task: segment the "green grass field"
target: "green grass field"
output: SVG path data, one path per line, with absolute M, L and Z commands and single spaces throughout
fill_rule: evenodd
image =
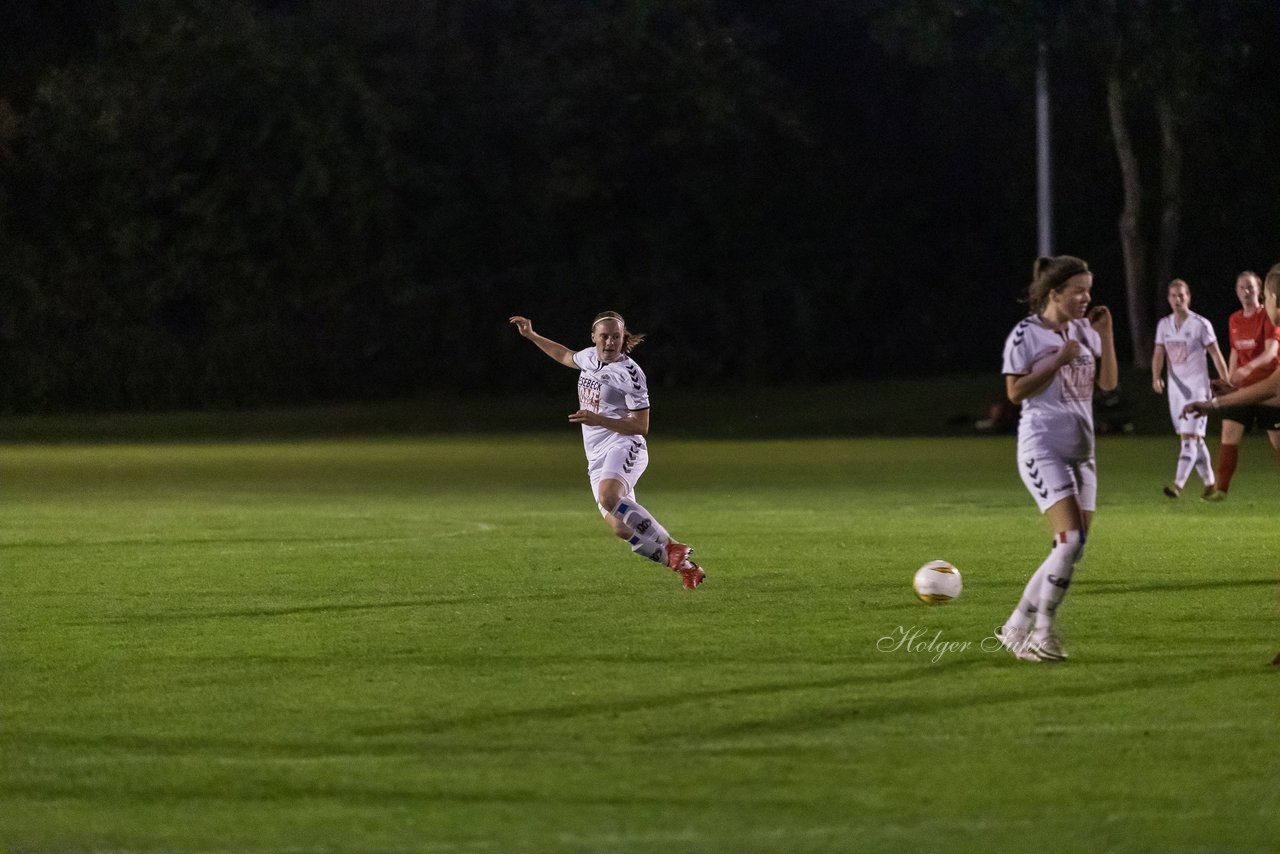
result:
M 694 544 L 710 578 L 698 592 L 683 591 L 676 575 L 634 558 L 597 518 L 574 431 L 549 436 L 0 447 L 0 849 L 11 852 L 1004 851 L 1274 851 L 1280 835 L 1279 688 L 1275 529 L 1277 472 L 1263 441 L 1249 438 L 1230 501 L 1219 505 L 1161 497 L 1178 449 L 1173 437 L 1104 439 L 1100 447 L 1101 510 L 1060 623 L 1073 660 L 1061 665 L 1023 663 L 983 646 L 1048 548 L 1048 537 L 1014 471 L 1012 438 L 727 441 L 651 440 L 653 461 L 638 496 L 676 534 Z M 918 604 L 908 586 L 915 567 L 942 556 L 964 570 L 965 595 L 942 608 Z

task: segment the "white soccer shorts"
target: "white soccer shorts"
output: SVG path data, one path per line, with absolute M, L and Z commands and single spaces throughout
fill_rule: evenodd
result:
M 617 442 L 607 451 L 593 462 L 589 462 L 588 469 L 593 497 L 598 499 L 600 483 L 607 478 L 622 481 L 626 486 L 623 498 L 634 498 L 635 487 L 646 468 L 649 460 L 647 448 L 643 440 L 628 440 Z M 609 513 L 596 501 L 603 517 L 608 517 Z
M 1027 455 L 1018 457 L 1018 471 L 1025 485 L 1042 513 L 1067 496 L 1075 496 L 1081 510 L 1091 512 L 1096 509 L 1097 484 L 1096 464 L 1094 459 L 1076 460 L 1063 460 L 1052 457 Z
M 1182 411 L 1188 403 L 1209 399 L 1207 394 L 1198 396 L 1185 393 L 1185 387 L 1179 389 L 1180 383 L 1175 384 L 1171 383 L 1167 389 L 1167 393 L 1171 418 L 1174 428 L 1179 435 L 1195 435 L 1203 438 L 1206 434 L 1208 419 L 1206 415 L 1192 415 L 1188 417 L 1182 417 Z

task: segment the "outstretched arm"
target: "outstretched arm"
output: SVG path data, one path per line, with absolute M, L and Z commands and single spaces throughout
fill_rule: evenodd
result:
M 1280 405 L 1280 370 L 1259 382 L 1204 401 L 1190 403 L 1184 408 L 1183 415 L 1194 413 L 1204 415 L 1224 407 L 1253 403 L 1265 403 L 1271 406 Z
M 559 363 L 571 368 L 577 367 L 573 359 L 574 351 L 537 333 L 533 329 L 531 320 L 522 316 L 513 316 L 508 320 L 511 324 L 515 325 L 520 335 L 530 340 L 536 345 L 548 356 Z

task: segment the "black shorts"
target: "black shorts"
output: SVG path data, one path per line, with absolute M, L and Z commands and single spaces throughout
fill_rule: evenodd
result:
M 1255 426 L 1268 431 L 1280 431 L 1280 408 L 1261 404 L 1243 404 L 1235 406 L 1224 407 L 1219 410 L 1219 414 L 1223 420 L 1230 420 L 1241 424 L 1250 429 Z

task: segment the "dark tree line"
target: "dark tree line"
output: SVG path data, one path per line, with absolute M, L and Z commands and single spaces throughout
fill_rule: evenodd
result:
M 398 397 L 429 389 L 508 389 L 543 380 L 547 372 L 504 324 L 509 313 L 529 314 L 545 334 L 579 345 L 591 314 L 614 307 L 653 337 L 643 359 L 653 382 L 771 381 L 816 382 L 870 374 L 992 368 L 1035 252 L 1032 54 L 1011 34 L 993 46 L 982 19 L 1000 3 L 924 2 L 905 50 L 897 7 L 818 0 L 810 4 L 717 0 L 388 0 L 243 3 L 205 0 L 19 4 L 0 44 L 0 412 L 199 407 Z M 1261 2 L 1184 49 L 1218 49 L 1229 35 L 1236 64 L 1215 70 L 1232 99 L 1201 105 L 1183 157 L 1185 207 L 1177 274 L 1226 295 L 1237 267 L 1265 265 L 1277 253 L 1276 63 L 1265 56 L 1278 34 L 1239 26 L 1269 20 Z M 1063 56 L 1055 81 L 1060 249 L 1090 257 L 1112 305 L 1122 302 L 1124 262 L 1116 227 L 1124 195 L 1108 124 L 1106 86 Z M 1158 113 L 1136 122 L 1137 147 L 1158 138 Z

